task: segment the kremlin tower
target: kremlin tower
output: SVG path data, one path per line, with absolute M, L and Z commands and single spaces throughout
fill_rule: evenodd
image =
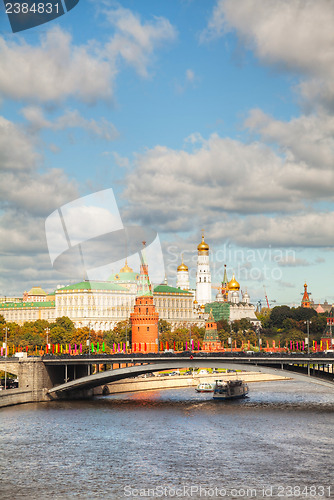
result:
M 196 299 L 200 307 L 201 306 L 211 302 L 211 276 L 209 262 L 209 247 L 204 240 L 204 231 L 202 237 L 202 242 L 197 246 L 198 252 L 197 266 L 196 281 Z
M 156 312 L 153 297 L 152 289 L 148 273 L 148 267 L 145 256 L 144 251 L 142 251 L 142 261 L 140 269 L 140 275 L 137 295 L 134 307 L 134 312 L 130 314 L 130 317 L 132 329 L 132 347 L 133 351 L 141 351 L 156 352 L 158 349 L 158 326 L 159 314 Z M 145 242 L 143 242 L 144 246 L 145 248 Z
M 311 307 L 310 302 L 309 294 L 307 290 L 307 285 L 305 281 L 304 288 L 304 292 L 301 304 L 301 306 L 305 308 L 309 308 Z
M 182 261 L 181 265 L 178 266 L 177 271 L 177 278 L 176 287 L 181 289 L 184 290 L 189 290 L 190 286 L 189 281 L 189 276 L 188 267 L 184 264 L 183 259 L 183 254 L 182 257 Z

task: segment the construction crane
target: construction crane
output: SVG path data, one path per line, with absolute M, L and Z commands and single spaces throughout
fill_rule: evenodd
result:
M 270 306 L 266 290 L 265 285 L 263 285 L 265 298 L 266 300 L 268 309 L 270 309 Z
M 269 303 L 269 301 L 266 290 L 265 286 L 263 284 L 265 299 L 267 306 L 268 309 L 272 309 L 271 308 L 270 304 L 275 303 L 276 303 L 276 300 L 271 300 Z M 258 307 L 262 308 L 261 307 L 263 299 L 259 299 L 257 303 Z

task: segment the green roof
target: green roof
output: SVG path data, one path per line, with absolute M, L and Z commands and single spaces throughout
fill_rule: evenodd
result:
M 172 293 L 179 294 L 191 295 L 191 292 L 189 291 L 183 290 L 179 288 L 172 287 L 168 285 L 164 284 L 161 284 L 154 288 L 154 293 L 164 293 L 168 294 Z
M 119 291 L 128 292 L 127 288 L 124 287 L 115 283 L 108 282 L 92 281 L 83 281 L 83 282 L 72 284 L 59 289 L 55 292 L 63 291 L 78 290 L 98 290 Z
M 42 295 L 46 296 L 48 294 L 40 287 L 33 287 L 28 293 L 28 295 L 38 295 L 38 296 Z
M 23 301 L 21 302 L 13 302 L 1 303 L 0 305 L 0 309 L 16 309 L 23 308 L 27 309 L 32 308 L 36 308 L 55 307 L 55 301 L 48 301 L 42 302 L 44 301 L 34 302 Z

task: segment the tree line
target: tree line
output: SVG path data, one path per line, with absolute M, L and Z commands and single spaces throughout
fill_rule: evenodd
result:
M 309 321 L 311 343 L 314 340 L 319 341 L 326 327 L 327 317 L 325 313 L 319 314 L 313 309 L 299 307 L 294 309 L 287 306 L 277 306 L 272 309 L 263 309 L 257 315 L 262 325 L 259 331 L 248 319 L 236 320 L 230 324 L 225 320 L 217 321 L 217 329 L 220 341 L 227 347 L 229 337 L 233 337 L 233 345 L 240 347 L 248 342 L 255 348 L 258 344 L 258 339 L 261 335 L 262 342 L 269 341 L 274 341 L 282 346 L 291 341 L 303 341 L 307 333 L 307 321 Z M 131 325 L 130 320 L 119 322 L 113 329 L 106 331 L 99 331 L 86 327 L 75 327 L 74 323 L 67 317 L 61 317 L 50 323 L 45 320 L 38 320 L 34 322 L 26 322 L 22 325 L 12 322 L 6 322 L 4 317 L 0 315 L 0 330 L 5 338 L 5 328 L 7 328 L 7 342 L 9 346 L 42 346 L 47 343 L 54 344 L 81 344 L 85 346 L 88 339 L 93 343 L 104 342 L 107 348 L 111 349 L 113 345 L 127 342 L 131 343 Z M 165 346 L 167 342 L 172 349 L 175 344 L 180 348 L 184 348 L 192 340 L 195 346 L 202 345 L 205 333 L 205 327 L 194 326 L 190 327 L 185 324 L 181 324 L 175 328 L 166 320 L 159 320 L 159 341 Z

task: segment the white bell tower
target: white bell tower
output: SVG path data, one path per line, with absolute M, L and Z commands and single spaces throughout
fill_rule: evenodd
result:
M 197 266 L 196 281 L 196 299 L 199 305 L 204 305 L 211 302 L 211 277 L 209 261 L 209 246 L 205 243 L 204 238 L 204 230 L 202 233 L 202 239 L 201 243 L 197 246 L 198 252 Z
M 184 264 L 183 259 L 183 254 L 182 257 L 182 261 L 181 265 L 178 266 L 177 271 L 177 278 L 176 287 L 181 289 L 184 290 L 189 290 L 190 287 L 189 282 L 189 272 L 188 267 Z

